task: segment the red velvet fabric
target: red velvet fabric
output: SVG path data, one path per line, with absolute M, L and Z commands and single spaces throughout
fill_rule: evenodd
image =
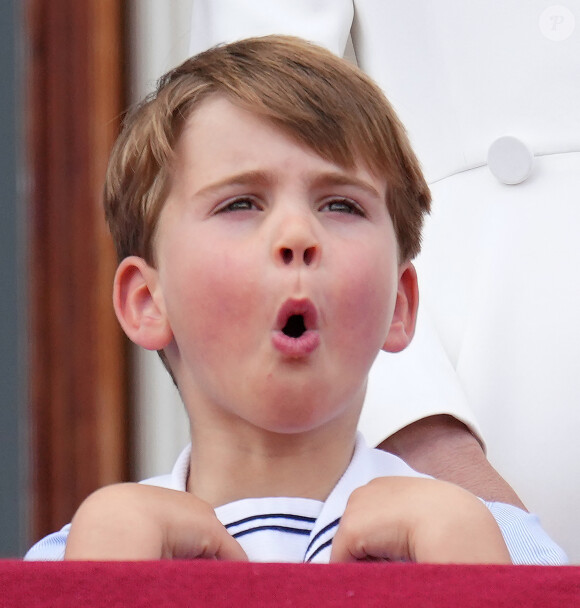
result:
M 14 561 L 0 561 L 0 608 L 22 606 L 27 608 L 72 606 L 86 608 L 98 607 L 204 606 L 213 607 L 322 607 L 326 606 L 403 607 L 415 608 L 433 606 L 456 607 L 497 607 L 556 608 L 580 606 L 580 566 L 557 567 L 509 566 L 445 566 L 373 563 L 326 565 L 229 563 L 205 561 L 177 562 L 92 563 L 88 562 L 26 563 Z

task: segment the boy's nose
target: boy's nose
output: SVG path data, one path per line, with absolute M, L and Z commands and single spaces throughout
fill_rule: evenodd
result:
M 275 255 L 279 261 L 286 266 L 298 264 L 302 264 L 309 266 L 316 264 L 320 255 L 320 245 L 313 232 L 313 228 L 305 218 L 292 218 L 286 217 L 282 223 L 281 227 L 281 231 L 275 245 Z
M 285 265 L 289 265 L 293 263 L 296 256 L 298 262 L 301 256 L 303 263 L 308 266 L 312 264 L 316 257 L 318 248 L 315 244 L 311 246 L 303 249 L 294 250 L 294 249 L 285 247 L 281 248 L 280 253 L 282 261 Z

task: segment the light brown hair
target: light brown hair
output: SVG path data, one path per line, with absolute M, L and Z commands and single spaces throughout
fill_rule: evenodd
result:
M 120 259 L 130 255 L 138 255 L 154 266 L 153 240 L 158 218 L 169 190 L 172 159 L 184 122 L 209 95 L 223 95 L 236 104 L 272 122 L 288 135 L 326 159 L 348 169 L 361 162 L 376 175 L 387 179 L 387 204 L 395 227 L 401 260 L 412 259 L 419 251 L 423 216 L 429 210 L 430 193 L 403 127 L 383 93 L 361 70 L 324 49 L 297 38 L 282 36 L 266 36 L 215 47 L 188 60 L 162 77 L 155 92 L 126 117 L 123 129 L 112 151 L 105 184 L 104 201 L 106 216 Z

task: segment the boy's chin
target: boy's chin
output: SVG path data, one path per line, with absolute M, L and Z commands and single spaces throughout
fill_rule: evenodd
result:
M 269 408 L 269 413 L 266 428 L 278 434 L 294 435 L 315 434 L 323 431 L 328 427 L 340 432 L 342 428 L 356 430 L 366 390 L 366 380 L 358 391 L 340 392 L 326 386 L 324 390 L 317 390 L 314 386 L 312 391 L 302 392 L 298 395 L 293 395 L 293 399 L 280 399 L 273 408 Z
M 356 411 L 348 410 L 341 410 L 331 409 L 323 411 L 318 410 L 310 411 L 300 411 L 300 408 L 295 408 L 292 412 L 286 411 L 275 417 L 271 417 L 266 421 L 262 422 L 261 427 L 264 432 L 295 439 L 311 437 L 323 434 L 332 428 L 334 433 L 340 429 L 356 431 L 358 416 L 358 407 Z

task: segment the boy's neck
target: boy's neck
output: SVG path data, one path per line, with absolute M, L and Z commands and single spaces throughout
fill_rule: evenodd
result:
M 215 507 L 245 498 L 256 498 L 270 496 L 289 496 L 325 500 L 348 466 L 353 454 L 356 434 L 355 425 L 339 429 L 326 427 L 299 434 L 277 434 L 252 431 L 240 432 L 232 437 L 226 434 L 221 437 L 212 433 L 210 441 L 194 436 L 187 489 Z

